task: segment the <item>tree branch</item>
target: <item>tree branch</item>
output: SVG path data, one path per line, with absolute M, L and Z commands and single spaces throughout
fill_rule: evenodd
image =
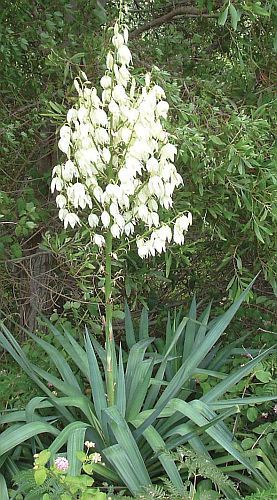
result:
M 160 26 L 171 21 L 178 16 L 189 17 L 198 17 L 213 18 L 218 17 L 218 14 L 213 13 L 209 13 L 206 11 L 200 10 L 192 6 L 180 6 L 163 15 L 153 19 L 147 23 L 141 26 L 134 30 L 130 34 L 130 38 L 136 38 L 142 33 L 149 30 Z

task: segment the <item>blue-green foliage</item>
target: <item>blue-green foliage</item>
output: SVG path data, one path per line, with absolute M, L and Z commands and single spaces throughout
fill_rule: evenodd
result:
M 194 299 L 187 317 L 182 314 L 169 321 L 165 332 L 161 331 L 161 339 L 149 337 L 147 313 L 143 311 L 138 331 L 133 325 L 128 307 L 126 307 L 126 350 L 119 346 L 117 359 L 115 406 L 108 407 L 106 393 L 106 354 L 104 348 L 86 331 L 84 348 L 66 330 L 60 331 L 47 321 L 49 328 L 60 345 L 60 350 L 33 334 L 29 334 L 33 341 L 44 351 L 56 368 L 56 376 L 31 363 L 2 321 L 0 343 L 29 375 L 45 395 L 31 399 L 24 411 L 3 412 L 0 421 L 2 425 L 10 424 L 0 437 L 0 455 L 3 468 L 21 467 L 24 455 L 31 461 L 33 453 L 47 448 L 54 454 L 65 450 L 70 461 L 72 474 L 80 474 L 81 463 L 76 455 L 85 439 L 95 442 L 97 451 L 103 455 L 106 465 L 94 464 L 93 471 L 96 476 L 114 484 L 124 485 L 134 494 L 159 481 L 160 476 L 166 475 L 180 492 L 187 475 L 185 470 L 179 470 L 168 451 L 187 443 L 195 452 L 206 455 L 208 461 L 217 456 L 219 461 L 235 463 L 230 476 L 245 478 L 236 470 L 247 469 L 253 479 L 244 478 L 251 488 L 266 487 L 271 481 L 264 469 L 259 472 L 253 465 L 251 459 L 235 439 L 228 425 L 228 418 L 239 411 L 240 406 L 274 399 L 274 397 L 249 397 L 223 400 L 225 394 L 257 365 L 272 349 L 262 352 L 252 360 L 229 375 L 221 372 L 220 367 L 224 359 L 232 353 L 232 346 L 218 350 L 217 343 L 249 291 L 248 288 L 233 305 L 220 317 L 209 320 L 210 306 L 198 318 Z M 203 396 L 194 384 L 198 373 L 206 373 L 221 380 Z M 208 370 L 213 360 L 214 364 L 213 370 Z M 54 392 L 48 388 L 49 383 L 53 386 Z

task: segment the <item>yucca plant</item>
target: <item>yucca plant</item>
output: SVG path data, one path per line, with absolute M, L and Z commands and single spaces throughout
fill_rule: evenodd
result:
M 81 465 L 76 453 L 82 449 L 85 439 L 96 443 L 96 450 L 103 455 L 106 465 L 97 464 L 93 466 L 94 473 L 108 482 L 126 487 L 135 495 L 159 481 L 160 476 L 166 475 L 177 491 L 183 492 L 184 470 L 179 470 L 168 451 L 187 443 L 197 452 L 212 460 L 209 445 L 226 452 L 252 474 L 252 487 L 267 486 L 267 480 L 253 466 L 235 439 L 225 420 L 239 410 L 240 405 L 274 399 L 264 398 L 222 399 L 225 393 L 253 369 L 270 351 L 263 352 L 236 372 L 223 378 L 217 385 L 202 397 L 195 393 L 193 380 L 200 370 L 208 370 L 211 358 L 214 363 L 212 371 L 216 372 L 221 362 L 216 356 L 216 344 L 251 288 L 251 284 L 221 317 L 209 322 L 209 307 L 197 321 L 192 302 L 190 317 L 177 318 L 157 340 L 149 336 L 145 310 L 137 337 L 129 312 L 126 307 L 126 351 L 120 346 L 116 347 L 113 334 L 113 287 L 112 262 L 135 242 L 139 256 L 144 259 L 166 251 L 169 244 L 183 244 L 192 219 L 190 212 L 167 214 L 173 206 L 173 191 L 183 182 L 174 165 L 177 150 L 164 126 L 169 107 L 163 89 L 153 81 L 152 75 L 146 73 L 143 86 L 137 85 L 128 68 L 131 63 L 127 27 L 122 25 L 123 11 L 112 32 L 111 47 L 106 59 L 106 71 L 100 81 L 101 96 L 84 75 L 74 83 L 79 97 L 67 114 L 67 123 L 60 128 L 59 148 L 67 157 L 66 161 L 54 167 L 51 189 L 58 192 L 56 200 L 65 229 L 84 223 L 90 226 L 92 244 L 104 265 L 105 347 L 99 344 L 86 331 L 83 347 L 66 330 L 60 331 L 48 322 L 50 329 L 61 346 L 60 350 L 31 332 L 30 337 L 42 348 L 56 368 L 55 375 L 31 363 L 5 324 L 1 322 L 0 346 L 7 350 L 46 395 L 31 399 L 24 411 L 6 412 L 1 417 L 0 424 L 11 424 L 0 436 L 0 463 L 13 476 L 20 461 L 22 466 L 38 451 L 48 447 L 52 455 L 58 452 L 67 454 L 70 475 L 79 475 Z M 225 487 L 225 494 L 231 499 L 236 494 Z M 84 383 L 90 385 L 91 397 L 84 391 Z M 56 395 L 48 388 L 49 383 L 55 388 Z
M 227 454 L 231 461 L 250 473 L 251 479 L 244 477 L 252 489 L 268 486 L 268 481 L 261 472 L 256 470 L 224 421 L 239 410 L 240 405 L 258 403 L 275 398 L 249 397 L 233 399 L 224 399 L 224 394 L 252 370 L 272 349 L 265 351 L 230 375 L 216 373 L 222 380 L 207 393 L 198 399 L 194 396 L 193 381 L 201 366 L 206 366 L 211 352 L 215 355 L 216 344 L 249 291 L 249 287 L 222 316 L 210 322 L 184 317 L 179 322 L 167 327 L 166 351 L 161 356 L 155 347 L 155 339 L 149 336 L 145 312 L 141 319 L 138 338 L 127 307 L 125 317 L 127 353 L 120 345 L 116 355 L 114 405 L 108 406 L 107 387 L 107 367 L 105 350 L 86 330 L 83 348 L 65 328 L 62 332 L 46 320 L 49 328 L 61 346 L 60 350 L 34 334 L 29 334 L 35 343 L 42 348 L 56 368 L 59 376 L 54 375 L 31 363 L 2 320 L 1 324 L 0 345 L 7 350 L 44 393 L 46 397 L 34 397 L 23 411 L 2 412 L 0 424 L 10 424 L 0 437 L 0 460 L 10 473 L 15 472 L 18 464 L 21 468 L 32 454 L 48 447 L 52 454 L 66 452 L 70 464 L 69 473 L 73 475 L 80 473 L 81 464 L 77 458 L 76 452 L 83 449 L 85 439 L 95 442 L 97 451 L 104 457 L 106 466 L 97 463 L 93 466 L 94 474 L 108 482 L 127 487 L 132 494 L 137 494 L 158 481 L 165 474 L 179 491 L 183 490 L 184 471 L 178 469 L 168 450 L 175 450 L 178 446 L 188 443 L 192 449 L 211 460 L 215 449 L 218 456 Z M 170 371 L 176 360 L 176 347 L 181 338 L 183 347 L 190 345 L 189 355 L 179 361 L 170 381 Z M 195 326 L 193 339 L 187 325 L 194 322 Z M 84 386 L 88 382 L 92 395 L 85 395 Z M 47 385 L 52 385 L 59 395 L 54 395 Z

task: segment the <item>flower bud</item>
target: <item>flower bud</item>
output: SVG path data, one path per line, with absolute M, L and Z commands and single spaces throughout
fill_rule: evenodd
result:
M 130 64 L 131 58 L 131 53 L 129 49 L 126 45 L 121 45 L 118 50 L 117 57 L 119 62 L 127 66 Z
M 113 66 L 113 62 L 114 62 L 112 54 L 110 52 L 107 54 L 106 61 L 106 65 L 109 70 L 112 70 Z
M 112 81 L 110 76 L 106 75 L 102 77 L 100 81 L 100 84 L 103 89 L 107 89 L 111 87 Z

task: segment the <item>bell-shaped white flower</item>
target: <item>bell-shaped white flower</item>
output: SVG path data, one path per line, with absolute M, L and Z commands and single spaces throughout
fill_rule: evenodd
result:
M 106 114 L 104 110 L 100 108 L 94 110 L 90 113 L 90 117 L 93 122 L 97 125 L 106 126 L 108 125 L 108 119 Z
M 78 94 L 80 95 L 82 91 L 81 92 L 81 88 L 77 79 L 74 79 L 74 86 Z
M 154 198 L 148 198 L 147 203 L 150 211 L 152 211 L 157 212 L 158 210 L 158 204 Z
M 109 135 L 106 129 L 100 127 L 94 130 L 94 138 L 96 142 L 97 143 L 102 145 L 103 144 L 109 143 Z
M 76 168 L 74 164 L 71 160 L 68 160 L 65 164 L 61 166 L 61 173 L 63 180 L 67 182 L 71 182 L 74 176 L 77 172 L 76 173 Z
M 58 144 L 58 148 L 63 152 L 68 155 L 70 146 L 70 137 L 63 137 L 59 140 Z
M 162 240 L 166 241 L 171 242 L 172 238 L 172 231 L 169 225 L 163 225 L 159 228 L 158 233 L 159 231 L 159 236 Z
M 121 230 L 119 226 L 115 223 L 111 226 L 110 230 L 113 236 L 113 237 L 118 238 L 120 238 Z
M 108 228 L 108 227 L 110 223 L 110 216 L 108 212 L 107 211 L 103 211 L 101 215 L 101 220 L 104 228 Z
M 132 130 L 131 130 L 127 127 L 125 126 L 121 128 L 118 134 L 119 134 L 120 137 L 125 144 L 128 144 L 132 135 Z
M 56 198 L 56 203 L 58 208 L 64 208 L 66 206 L 67 200 L 65 196 L 61 194 L 59 194 Z
M 160 254 L 166 250 L 165 241 L 161 239 L 154 233 L 152 233 L 152 236 L 154 236 L 152 239 L 152 243 L 155 250 Z
M 154 225 L 156 227 L 160 226 L 159 225 L 159 217 L 158 213 L 154 212 L 149 212 L 148 216 L 147 217 L 147 223 L 151 228 Z
M 80 206 L 81 208 L 85 208 L 87 204 L 88 197 L 87 196 L 85 187 L 82 183 L 78 182 L 67 188 L 67 195 L 69 200 L 73 205 L 76 209 Z
M 63 125 L 60 130 L 60 138 L 70 138 L 71 134 L 71 128 L 67 125 Z
M 183 232 L 179 230 L 175 227 L 174 228 L 173 239 L 176 244 L 181 245 L 184 243 L 184 236 Z
M 157 173 L 159 169 L 159 164 L 158 160 L 154 157 L 151 157 L 146 163 L 146 167 L 148 171 L 148 172 L 153 173 Z
M 102 248 L 105 244 L 105 239 L 102 235 L 96 234 L 95 234 L 93 238 L 93 243 L 99 247 L 100 248 Z
M 109 210 L 111 215 L 115 218 L 119 215 L 119 208 L 117 202 L 112 202 L 110 205 Z
M 100 80 L 100 84 L 103 89 L 108 89 L 110 88 L 112 84 L 112 80 L 110 76 L 108 75 L 104 75 Z
M 120 228 L 122 230 L 124 229 L 125 225 L 125 221 L 124 217 L 120 214 L 118 213 L 115 218 L 115 220 L 117 224 Z
M 113 99 L 118 103 L 121 103 L 127 100 L 127 96 L 125 90 L 123 86 L 119 84 L 118 84 L 113 88 L 112 95 Z
M 177 153 L 177 149 L 175 145 L 168 143 L 161 148 L 160 155 L 160 157 L 164 159 L 169 159 L 174 162 L 174 158 Z
M 165 99 L 165 93 L 162 87 L 158 85 L 154 85 L 154 86 L 152 90 L 155 94 L 158 99 Z
M 159 118 L 160 116 L 167 119 L 167 114 L 169 109 L 169 105 L 168 105 L 167 101 L 160 101 L 157 105 L 156 109 L 156 113 Z
M 111 98 L 111 89 L 109 88 L 105 89 L 104 89 L 102 93 L 102 101 L 103 105 L 104 105 L 108 104 Z
M 151 176 L 148 183 L 149 192 L 152 194 L 154 194 L 158 197 L 159 197 L 163 196 L 164 192 L 164 185 L 162 180 L 159 176 L 155 175 Z
M 142 169 L 143 167 L 142 163 L 136 158 L 132 156 L 128 156 L 126 159 L 125 164 L 126 169 L 130 172 L 133 173 L 137 173 L 141 174 Z
M 64 221 L 65 218 L 68 213 L 68 210 L 65 208 L 61 208 L 58 213 L 58 216 L 61 221 Z
M 112 42 L 115 47 L 115 48 L 120 49 L 118 48 L 122 46 L 123 44 L 124 46 L 124 39 L 123 35 L 122 35 L 118 33 L 119 34 L 115 34 L 112 38 Z
M 120 83 L 126 87 L 129 81 L 131 76 L 129 71 L 126 66 L 122 65 L 120 69 L 119 67 L 118 82 Z
M 80 225 L 80 221 L 78 216 L 76 215 L 78 214 L 68 212 L 65 216 L 64 219 L 64 226 L 65 230 L 68 226 L 68 225 L 72 227 L 73 229 L 76 225 Z
M 93 213 L 91 213 L 88 217 L 88 222 L 91 228 L 93 228 L 97 227 L 98 223 L 99 223 L 99 219 L 97 215 Z
M 126 66 L 129 66 L 131 59 L 132 58 L 131 53 L 127 45 L 121 45 L 118 49 L 117 55 L 118 61 L 122 64 Z
M 127 237 L 132 234 L 134 233 L 135 227 L 133 223 L 132 222 L 128 222 L 125 226 L 124 229 L 124 231 Z
M 98 202 L 101 202 L 103 194 L 103 191 L 101 187 L 99 186 L 95 186 L 93 189 L 93 195 Z
M 67 121 L 70 125 L 71 122 L 76 120 L 77 118 L 77 110 L 73 108 L 71 108 L 67 113 Z
M 174 228 L 175 227 L 178 230 L 183 231 L 187 231 L 190 224 L 191 224 L 192 220 L 192 218 L 190 212 L 188 216 L 184 215 L 181 216 L 176 219 Z
M 149 248 L 145 242 L 143 238 L 139 238 L 136 243 L 137 243 L 138 254 L 141 258 L 145 258 L 148 257 L 149 253 Z
M 63 180 L 58 177 L 54 177 L 51 182 L 51 192 L 53 193 L 55 190 L 60 191 L 62 190 L 63 186 Z
M 82 123 L 87 121 L 89 117 L 89 111 L 85 106 L 81 106 L 78 110 L 77 115 L 79 122 Z
M 137 210 L 137 215 L 140 219 L 145 221 L 146 222 L 147 222 L 148 214 L 149 214 L 148 209 L 146 205 L 140 205 Z

